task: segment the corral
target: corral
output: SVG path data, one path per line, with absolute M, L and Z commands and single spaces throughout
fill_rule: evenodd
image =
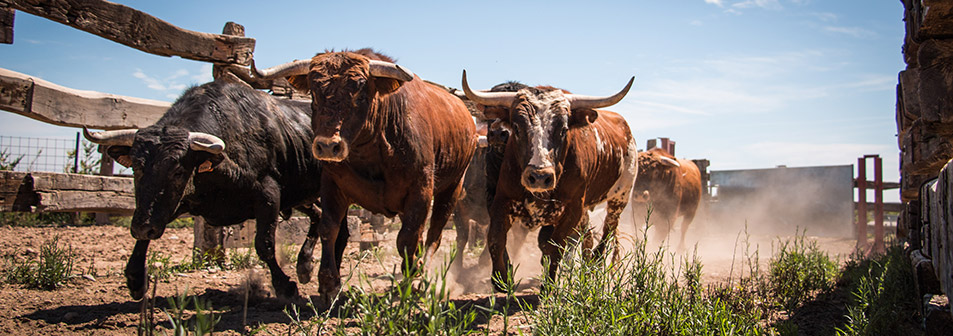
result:
M 199 319 L 211 316 L 214 333 L 249 334 L 411 333 L 434 334 L 565 334 L 571 317 L 557 317 L 563 306 L 589 310 L 582 324 L 595 330 L 614 330 L 593 321 L 619 313 L 617 333 L 689 334 L 719 330 L 708 321 L 687 329 L 682 317 L 700 318 L 693 309 L 727 314 L 721 322 L 733 325 L 732 333 L 833 333 L 835 328 L 851 328 L 845 303 L 850 291 L 830 280 L 818 289 L 804 290 L 791 301 L 767 280 L 778 280 L 773 271 L 791 251 L 823 252 L 834 257 L 833 268 L 862 259 L 850 259 L 855 250 L 875 257 L 886 248 L 893 251 L 904 242 L 922 250 L 913 252 L 921 292 L 940 294 L 923 275 L 949 273 L 945 250 L 943 205 L 929 205 L 945 199 L 944 180 L 920 187 L 919 183 L 937 174 L 946 146 L 931 133 L 944 124 L 911 107 L 933 95 L 923 84 L 926 70 L 910 68 L 901 74 L 897 100 L 897 123 L 903 156 L 903 211 L 896 227 L 890 218 L 901 210 L 882 195 L 902 185 L 885 181 L 880 157 L 863 156 L 854 167 L 848 160 L 874 151 L 852 152 L 838 163 L 767 169 L 713 169 L 724 161 L 692 160 L 701 170 L 704 192 L 699 214 L 687 229 L 688 250 L 677 250 L 668 242 L 647 241 L 641 217 L 624 212 L 619 243 L 625 257 L 615 273 L 572 247 L 556 281 L 545 279 L 535 232 L 507 247 L 516 281 L 507 293 L 493 294 L 489 265 L 481 258 L 483 239 L 461 257 L 465 268 L 445 274 L 456 232 L 447 226 L 437 255 L 428 262 L 424 276 L 401 268 L 401 253 L 394 247 L 400 223 L 355 207 L 346 213 L 351 243 L 343 251 L 344 290 L 328 310 L 316 281 L 299 284 L 300 298 L 289 300 L 278 299 L 253 251 L 254 224 L 217 228 L 205 225 L 201 217 L 182 217 L 152 244 L 148 260 L 150 287 L 144 301 L 131 300 L 122 270 L 134 248 L 126 226 L 137 205 L 130 175 L 115 176 L 110 156 L 103 154 L 100 166 L 83 168 L 92 175 L 80 174 L 80 137 L 74 143 L 70 174 L 32 169 L 0 172 L 0 205 L 5 223 L 0 228 L 0 255 L 3 259 L 0 293 L 0 333 L 99 334 L 163 333 L 180 324 L 200 335 Z M 284 79 L 262 79 L 252 71 L 257 42 L 239 24 L 228 22 L 220 35 L 183 29 L 128 6 L 98 0 L 61 2 L 0 0 L 0 42 L 13 43 L 13 17 L 21 12 L 39 16 L 151 54 L 207 62 L 213 78 L 264 90 L 283 99 L 309 99 Z M 154 123 L 171 105 L 165 102 L 68 88 L 30 75 L 0 68 L 0 109 L 58 126 L 112 130 L 145 127 Z M 72 273 L 46 290 L 12 283 L 19 262 L 44 256 L 65 246 L 72 257 Z M 909 40 L 904 52 L 909 63 L 915 45 L 923 49 L 947 35 L 939 23 L 945 6 L 906 1 Z M 291 274 L 309 223 L 300 212 L 279 224 L 277 255 L 284 273 Z M 634 310 L 654 305 L 673 306 L 672 312 L 649 310 L 650 317 L 633 328 L 624 321 Z M 625 301 L 652 300 L 628 291 L 637 286 L 656 287 L 674 301 Z M 681 145 L 694 156 L 708 158 L 703 147 L 678 135 Z M 597 207 L 584 221 L 600 231 L 604 208 Z M 618 276 L 639 285 L 598 283 L 599 276 Z M 898 320 L 903 328 L 913 328 L 924 311 Z M 591 289 L 611 295 L 610 288 L 624 294 L 592 301 Z M 663 137 L 661 147 L 674 154 L 674 141 Z M 868 210 L 872 210 L 872 245 L 868 236 Z M 21 227 L 32 220 L 47 223 L 38 227 Z M 865 163 L 874 158 L 872 181 Z M 786 301 L 763 303 L 772 295 Z M 936 280 L 949 293 L 948 281 Z M 872 203 L 867 201 L 868 189 L 874 190 Z M 732 302 L 736 307 L 723 307 L 717 302 Z M 651 272 L 627 273 L 640 267 Z

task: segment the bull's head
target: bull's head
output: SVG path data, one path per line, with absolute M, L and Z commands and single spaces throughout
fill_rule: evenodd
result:
M 677 177 L 681 174 L 680 169 L 680 164 L 676 159 L 669 157 L 667 153 L 663 153 L 658 148 L 641 152 L 638 155 L 639 176 L 634 183 L 632 195 L 632 201 L 642 203 L 652 202 L 651 195 L 651 190 L 670 190 L 675 187 Z
M 614 105 L 622 99 L 631 87 L 634 77 L 628 83 L 622 91 L 610 97 L 596 97 L 568 94 L 558 89 L 524 88 L 516 92 L 476 92 L 470 89 L 464 70 L 462 81 L 462 87 L 467 97 L 480 105 L 505 107 L 499 110 L 484 109 L 487 118 L 497 118 L 510 126 L 516 147 L 507 147 L 508 152 L 512 148 L 517 162 L 523 169 L 521 176 L 521 183 L 527 191 L 535 193 L 547 192 L 554 189 L 562 172 L 562 163 L 566 155 L 567 135 L 570 128 L 582 127 L 594 122 L 599 115 L 594 109 Z
M 84 136 L 90 141 L 108 147 L 105 152 L 122 165 L 133 168 L 135 189 L 136 205 L 130 229 L 133 236 L 138 240 L 160 238 L 167 224 L 180 214 L 180 202 L 185 194 L 194 173 L 210 171 L 224 160 L 224 143 L 220 138 L 206 133 L 190 132 L 182 128 L 173 126 L 162 127 L 154 126 L 138 130 L 134 129 L 128 130 L 93 132 L 84 129 Z
M 414 79 L 413 73 L 393 63 L 371 59 L 364 55 L 352 52 L 332 52 L 319 54 L 308 60 L 298 61 L 260 71 L 252 68 L 257 77 L 268 78 L 287 77 L 295 88 L 302 91 L 309 91 L 312 97 L 312 126 L 315 136 L 312 146 L 312 154 L 319 160 L 338 162 L 346 159 L 349 152 L 349 144 L 360 142 L 358 138 L 373 136 L 375 134 L 362 134 L 361 130 L 366 123 L 371 122 L 371 103 L 375 97 L 396 91 L 403 83 Z

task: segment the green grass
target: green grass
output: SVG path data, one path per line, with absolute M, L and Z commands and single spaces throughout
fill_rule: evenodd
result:
M 792 241 L 779 241 L 780 247 L 774 257 L 770 260 L 769 280 L 772 290 L 780 305 L 787 310 L 792 310 L 821 291 L 829 291 L 833 286 L 835 277 L 838 272 L 838 263 L 830 258 L 825 252 L 821 251 L 816 241 L 806 239 L 803 231 L 796 234 Z
M 73 223 L 73 218 L 74 214 L 70 213 L 56 212 L 35 213 L 23 212 L 4 212 L 0 214 L 0 226 L 13 227 L 50 227 L 70 225 Z M 87 219 L 86 216 L 81 216 L 79 225 L 85 225 L 94 223 L 94 219 Z
M 56 236 L 43 244 L 36 259 L 28 258 L 19 258 L 15 254 L 7 257 L 7 264 L 4 271 L 4 277 L 7 283 L 25 285 L 29 288 L 52 290 L 64 285 L 71 277 L 76 256 L 70 245 L 65 247 L 60 245 L 59 237 Z
M 913 272 L 911 264 L 904 254 L 903 247 L 898 244 L 890 244 L 885 254 L 870 258 L 856 256 L 848 261 L 838 282 L 847 286 L 852 296 L 847 306 L 849 323 L 837 329 L 837 335 L 869 335 L 898 334 L 915 335 L 923 332 L 913 327 L 919 324 L 916 292 L 913 282 Z
M 197 296 L 190 296 L 186 293 L 189 291 L 187 287 L 184 292 L 178 292 L 175 296 L 167 298 L 170 308 L 163 311 L 171 325 L 173 331 L 173 335 L 177 336 L 194 335 L 208 335 L 213 333 L 215 325 L 221 320 L 221 316 L 215 312 L 210 302 Z M 191 310 L 188 309 L 191 301 Z
M 590 260 L 582 257 L 581 249 L 573 245 L 566 249 L 555 280 L 544 282 L 543 286 L 554 289 L 543 291 L 540 297 L 540 307 L 532 312 L 533 332 L 539 335 L 757 335 L 766 333 L 759 323 L 760 315 L 756 312 L 743 311 L 732 307 L 732 303 L 717 295 L 709 295 L 701 289 L 700 278 L 703 266 L 694 255 L 681 261 L 663 249 L 649 250 L 643 240 L 637 242 L 634 251 L 612 264 L 603 258 Z

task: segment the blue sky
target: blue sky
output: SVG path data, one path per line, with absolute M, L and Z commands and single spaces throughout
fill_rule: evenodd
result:
M 677 141 L 677 157 L 711 159 L 711 170 L 852 164 L 863 154 L 880 154 L 884 159 L 885 180 L 898 181 L 898 155 L 895 120 L 895 88 L 898 71 L 902 70 L 903 10 L 900 1 L 838 0 L 711 0 L 631 1 L 527 1 L 473 2 L 455 1 L 275 2 L 267 6 L 258 1 L 118 1 L 189 30 L 219 33 L 227 20 L 244 24 L 247 36 L 257 39 L 255 62 L 264 67 L 308 57 L 322 50 L 371 47 L 390 55 L 423 78 L 459 88 L 461 70 L 466 69 L 472 86 L 483 89 L 507 80 L 558 86 L 580 94 L 605 95 L 618 91 L 633 74 L 637 79 L 627 98 L 611 109 L 624 114 L 643 148 L 646 139 L 667 136 Z M 72 88 L 171 101 L 188 86 L 211 80 L 210 64 L 147 54 L 48 20 L 17 11 L 14 45 L 0 45 L 0 66 Z M 77 130 L 46 125 L 11 113 L 0 113 L 0 135 L 71 138 Z

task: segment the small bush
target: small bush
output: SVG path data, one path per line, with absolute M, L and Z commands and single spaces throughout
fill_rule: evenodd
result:
M 759 315 L 736 310 L 718 296 L 703 295 L 699 282 L 702 266 L 694 256 L 680 263 L 675 262 L 674 254 L 669 259 L 664 249 L 649 252 L 643 240 L 636 242 L 635 251 L 609 266 L 605 257 L 588 260 L 582 257 L 578 244 L 572 244 L 565 250 L 555 281 L 546 280 L 545 286 L 553 289 L 540 293 L 540 307 L 533 312 L 534 334 L 545 335 L 705 335 L 718 334 L 759 335 L 764 333 L 759 324 Z
M 837 262 L 831 260 L 829 256 L 819 248 L 816 241 L 806 239 L 803 232 L 794 237 L 793 241 L 781 241 L 779 250 L 770 262 L 770 281 L 775 297 L 784 308 L 790 310 L 795 308 L 820 291 L 830 290 L 838 270 Z
M 182 273 L 189 272 L 214 266 L 217 266 L 205 256 L 197 257 L 189 256 L 185 257 L 177 263 L 173 261 L 171 256 L 160 253 L 162 252 L 151 251 L 147 259 L 147 264 L 148 274 L 160 280 L 166 280 L 176 273 Z
M 216 325 L 222 317 L 214 312 L 211 302 L 200 298 L 197 296 L 188 296 L 188 287 L 187 289 L 173 297 L 168 298 L 170 310 L 163 310 L 169 321 L 173 330 L 173 335 L 180 336 L 189 335 L 190 330 L 194 336 L 212 334 Z M 188 306 L 190 300 L 192 304 L 192 311 L 188 312 Z
M 851 293 L 851 299 L 847 307 L 848 324 L 836 329 L 838 335 L 876 335 L 888 333 L 913 335 L 921 333 L 910 326 L 919 325 L 918 316 L 917 297 L 913 282 L 913 272 L 911 264 L 905 256 L 902 245 L 894 244 L 887 248 L 886 254 L 871 259 L 858 255 L 848 261 L 839 283 L 846 284 Z
M 73 270 L 75 255 L 71 247 L 61 247 L 57 236 L 42 245 L 37 259 L 20 259 L 14 255 L 8 257 L 5 278 L 8 283 L 25 285 L 30 288 L 35 288 L 51 290 L 63 285 L 70 277 Z
M 0 214 L 0 226 L 19 227 L 44 227 L 69 225 L 73 223 L 73 218 L 74 214 L 70 213 L 54 212 L 33 213 L 25 212 L 4 212 Z

